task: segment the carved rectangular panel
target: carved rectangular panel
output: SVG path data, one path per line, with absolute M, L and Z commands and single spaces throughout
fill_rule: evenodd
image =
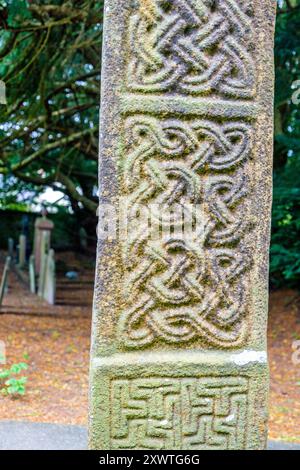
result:
M 216 449 L 228 449 L 244 448 L 245 444 L 247 405 L 248 379 L 243 377 L 207 377 L 197 378 L 170 378 L 158 377 L 143 379 L 114 379 L 111 383 L 111 449 L 183 449 L 187 450 Z
M 124 198 L 129 212 L 135 213 L 140 206 L 147 208 L 149 220 L 154 221 L 156 209 L 160 208 L 160 225 L 165 229 L 163 235 L 153 240 L 151 234 L 152 226 L 134 218 L 128 229 L 129 236 L 123 241 L 124 265 L 126 269 L 124 291 L 127 307 L 120 317 L 119 324 L 120 339 L 127 348 L 149 347 L 157 342 L 173 344 L 183 344 L 200 339 L 213 346 L 231 348 L 242 345 L 248 332 L 245 278 L 252 263 L 252 253 L 249 236 L 255 227 L 255 217 L 250 214 L 246 199 L 251 196 L 250 172 L 252 168 L 249 162 L 252 149 L 252 128 L 250 123 L 244 120 L 218 121 L 203 119 L 158 118 L 151 116 L 134 114 L 124 121 L 124 139 L 126 146 L 123 168 Z M 181 223 L 183 211 L 190 211 L 195 221 L 195 229 L 188 233 L 175 234 L 168 229 L 170 224 Z M 175 210 L 175 220 L 170 221 L 168 210 L 172 206 Z
M 268 370 L 265 356 L 258 352 L 251 351 L 240 353 L 208 351 L 203 352 L 182 350 L 170 352 L 123 353 L 94 359 L 92 368 L 91 409 L 91 430 L 90 437 L 93 448 L 115 449 L 193 450 L 228 449 L 263 449 L 265 445 L 266 407 Z

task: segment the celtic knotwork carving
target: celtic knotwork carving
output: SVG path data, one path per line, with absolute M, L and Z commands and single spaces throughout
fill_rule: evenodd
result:
M 238 98 L 252 98 L 255 93 L 255 85 L 254 62 L 249 49 L 251 42 L 252 29 L 249 6 L 241 6 L 237 0 L 174 0 L 170 3 L 163 0 L 140 0 L 138 9 L 130 16 L 129 27 L 129 37 L 130 59 L 128 65 L 127 87 L 132 90 L 146 92 L 174 92 L 192 94 L 217 95 Z
M 223 449 L 243 449 L 245 445 L 246 430 L 244 425 L 246 421 L 247 411 L 248 380 L 243 377 L 226 377 L 175 378 L 159 377 L 135 379 L 114 379 L 111 383 L 111 445 L 113 449 Z
M 122 177 L 128 213 L 134 213 L 144 206 L 148 211 L 148 217 L 130 220 L 128 234 L 123 245 L 123 255 L 125 270 L 125 296 L 128 308 L 121 314 L 119 322 L 120 336 L 128 347 L 146 346 L 158 339 L 171 343 L 187 342 L 199 338 L 219 347 L 235 347 L 243 341 L 246 331 L 244 281 L 245 272 L 250 263 L 248 252 L 243 246 L 243 237 L 247 226 L 241 208 L 246 211 L 243 202 L 248 190 L 248 182 L 243 173 L 243 164 L 249 155 L 251 147 L 251 133 L 249 124 L 238 122 L 219 123 L 203 120 L 192 120 L 185 122 L 175 119 L 160 120 L 152 117 L 137 115 L 127 118 L 125 125 L 126 158 L 122 165 Z M 174 208 L 175 217 L 172 221 L 173 226 L 182 226 L 182 219 L 176 220 L 181 208 L 189 215 L 193 230 L 186 235 L 170 229 L 170 218 L 161 213 L 156 215 L 156 207 Z M 148 220 L 156 222 L 162 229 L 160 236 L 154 240 Z

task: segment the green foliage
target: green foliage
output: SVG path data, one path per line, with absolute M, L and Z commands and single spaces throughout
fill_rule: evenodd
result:
M 300 276 L 300 104 L 293 103 L 292 96 L 295 90 L 293 84 L 300 79 L 299 71 L 300 43 L 300 4 L 298 0 L 284 2 L 278 10 L 275 44 L 276 87 L 275 100 L 275 143 L 274 166 L 274 192 L 270 274 L 271 284 L 274 288 L 285 285 L 293 287 L 299 286 Z
M 21 396 L 25 394 L 26 390 L 25 386 L 27 381 L 27 377 L 23 377 L 19 378 L 12 378 L 6 381 L 6 386 L 5 393 L 14 397 Z
M 11 396 L 12 398 L 16 398 L 22 396 L 26 393 L 26 389 L 27 377 L 23 376 L 20 376 L 21 372 L 22 372 L 28 369 L 28 365 L 23 362 L 19 362 L 21 363 L 14 364 L 8 369 L 0 369 L 0 394 L 7 396 Z
M 270 272 L 272 285 L 277 288 L 282 285 L 299 286 L 300 272 L 300 159 L 292 158 L 281 171 L 276 171 L 274 181 L 273 227 L 272 233 L 271 258 Z
M 7 99 L 7 106 L 0 106 L 0 174 L 4 175 L 0 183 L 0 197 L 5 194 L 2 203 L 2 208 L 8 208 L 20 203 L 29 206 L 34 195 L 38 195 L 48 186 L 65 194 L 71 208 L 80 222 L 90 217 L 90 213 L 95 214 L 97 203 L 97 159 L 99 90 L 102 32 L 102 19 L 103 1 L 93 0 L 54 0 L 50 2 L 43 0 L 35 2 L 23 0 L 0 0 L 0 26 L 2 30 L 0 40 L 0 77 L 6 83 Z M 29 191 L 24 190 L 24 183 L 28 185 Z

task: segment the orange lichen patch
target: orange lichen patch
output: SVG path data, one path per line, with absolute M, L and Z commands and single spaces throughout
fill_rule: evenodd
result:
M 156 16 L 156 9 L 155 2 L 152 0 L 140 0 L 140 10 L 143 15 L 144 15 L 152 22 L 155 20 Z

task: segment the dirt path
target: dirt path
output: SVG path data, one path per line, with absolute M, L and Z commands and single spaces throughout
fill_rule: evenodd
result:
M 28 389 L 26 396 L 21 399 L 0 398 L 0 419 L 87 425 L 88 368 L 89 356 L 92 295 L 93 291 L 93 269 L 82 269 L 82 263 L 77 261 L 77 267 L 80 271 L 79 281 L 68 281 L 62 276 L 58 276 L 58 305 L 52 307 L 33 296 L 20 284 L 14 275 L 9 280 L 10 288 L 2 309 L 4 314 L 0 316 L 0 338 L 6 342 L 8 364 L 21 361 L 24 353 L 29 356 Z M 300 338 L 300 297 L 295 291 L 283 290 L 271 294 L 269 332 L 269 354 L 271 370 L 270 411 L 270 438 L 285 440 L 292 442 L 300 442 L 300 365 L 292 364 L 292 342 Z
M 268 339 L 271 381 L 270 394 L 270 438 L 276 439 L 287 440 L 291 442 L 300 442 L 300 364 L 293 364 L 292 356 L 293 354 L 293 343 L 300 340 L 300 296 L 299 292 L 285 290 L 281 290 L 271 294 L 270 307 Z
M 9 281 L 9 290 L 1 309 L 0 322 L 0 338 L 6 342 L 7 361 L 9 365 L 13 363 L 23 361 L 23 355 L 28 356 L 29 370 L 25 372 L 28 377 L 28 386 L 26 396 L 21 399 L 14 399 L 0 397 L 0 419 L 11 419 L 72 424 L 86 424 L 87 416 L 88 373 L 90 339 L 91 312 L 93 289 L 93 271 L 81 268 L 73 262 L 71 267 L 80 269 L 80 276 L 78 281 L 69 281 L 62 275 L 58 276 L 57 291 L 57 305 L 51 306 L 29 292 L 18 280 L 15 274 L 10 274 Z

